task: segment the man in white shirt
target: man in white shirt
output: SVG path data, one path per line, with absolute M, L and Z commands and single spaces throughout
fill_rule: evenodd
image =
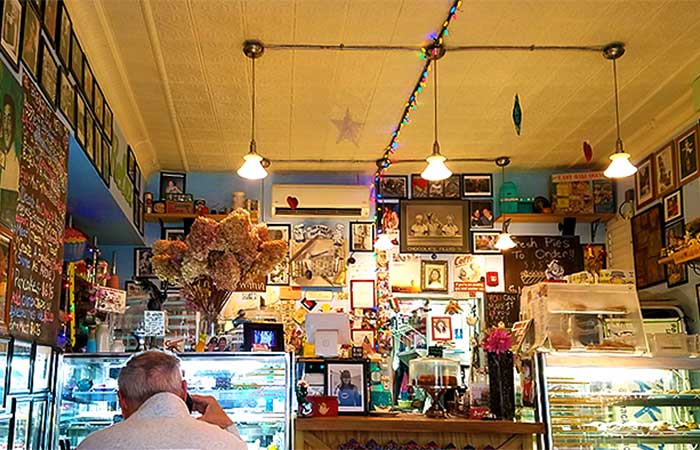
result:
M 193 409 L 203 415 L 197 419 L 190 415 L 186 402 L 187 386 L 182 377 L 179 359 L 172 354 L 160 351 L 147 351 L 133 356 L 121 370 L 118 381 L 118 393 L 119 403 L 125 420 L 90 435 L 78 446 L 77 450 L 219 450 L 246 450 L 247 446 L 240 436 L 234 424 L 213 397 L 192 395 Z

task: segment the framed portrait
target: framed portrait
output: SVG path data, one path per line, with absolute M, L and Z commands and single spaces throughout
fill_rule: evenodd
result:
M 371 310 L 376 307 L 376 297 L 375 280 L 351 280 L 350 285 L 350 291 L 351 309 L 358 309 Z
M 13 403 L 12 408 L 14 417 L 13 424 L 13 430 L 12 434 L 13 438 L 13 442 L 10 448 L 17 449 L 23 449 L 28 448 L 30 417 L 31 403 L 29 399 L 13 399 Z
M 685 233 L 685 224 L 683 220 L 679 220 L 666 226 L 664 230 L 664 240 L 666 248 L 677 248 L 683 245 Z M 670 288 L 685 284 L 688 282 L 688 270 L 686 264 L 663 264 L 666 276 L 667 287 Z
M 104 107 L 104 125 L 103 130 L 104 128 L 105 136 L 111 144 L 113 137 L 113 114 L 111 109 L 105 100 Z
M 395 233 L 399 231 L 400 225 L 400 216 L 401 212 L 400 203 L 395 201 L 392 202 L 388 201 L 378 201 L 376 206 L 377 210 L 376 217 L 377 215 L 377 229 L 381 229 L 383 233 Z
M 11 371 L 10 380 L 9 395 L 18 394 L 29 393 L 31 387 L 32 363 L 31 359 L 32 355 L 32 342 L 13 339 L 11 345 L 11 356 L 9 366 Z
M 76 110 L 75 120 L 76 138 L 81 145 L 88 156 L 90 156 L 90 152 L 86 144 L 86 116 L 85 103 L 83 97 L 78 93 L 77 89 L 74 89 L 75 97 L 74 95 Z
M 90 111 L 87 108 L 85 111 L 85 147 L 87 152 L 90 159 L 98 170 L 99 171 L 98 163 L 101 164 L 101 159 L 99 159 L 95 152 L 94 139 L 94 120 Z
M 678 190 L 663 198 L 664 222 L 667 223 L 671 222 L 683 216 L 683 206 L 682 189 L 678 189 Z
M 584 270 L 591 273 L 597 273 L 601 269 L 606 269 L 607 267 L 606 248 L 604 244 L 593 244 L 589 243 L 587 244 L 581 244 L 583 248 L 583 254 Z
M 58 101 L 59 109 L 70 125 L 75 129 L 75 92 L 72 84 L 69 79 L 65 70 L 59 68 L 59 87 L 58 91 L 59 97 Z
M 136 189 L 141 190 L 142 180 L 142 173 L 139 165 L 137 161 L 135 159 L 134 176 L 134 185 Z
M 653 155 L 650 155 L 637 165 L 638 170 L 635 174 L 635 188 L 637 209 L 640 209 L 650 203 L 655 199 L 654 178 L 652 158 Z
M 130 180 L 135 184 L 136 162 L 135 157 L 132 149 L 129 144 L 127 147 L 127 175 Z
M 89 110 L 92 110 L 94 115 L 98 114 L 96 113 L 94 106 L 94 76 L 90 66 L 86 57 L 83 57 L 83 77 L 81 83 L 82 92 L 83 92 L 86 99 L 87 105 Z
M 40 34 L 41 26 L 37 12 L 34 8 L 28 7 L 24 9 L 24 14 L 21 58 L 25 65 L 29 70 L 32 76 L 36 78 L 39 70 L 39 56 Z
M 474 197 L 493 197 L 493 183 L 491 174 L 462 174 L 462 190 L 463 188 L 462 196 L 467 198 Z
M 32 400 L 31 404 L 31 408 L 27 446 L 27 449 L 36 449 L 45 448 L 48 446 L 44 446 L 44 441 L 46 434 L 47 412 L 47 399 L 42 398 Z
M 351 339 L 353 346 L 362 347 L 365 342 L 368 342 L 374 348 L 375 342 L 375 335 L 373 329 L 351 329 Z
M 104 115 L 104 96 L 100 87 L 95 79 L 93 83 L 94 87 L 93 92 L 94 92 L 93 101 L 94 110 L 97 122 L 103 129 L 104 123 L 103 119 Z
M 32 393 L 43 392 L 49 390 L 49 382 L 51 377 L 52 347 L 38 344 L 35 347 L 33 360 Z
M 59 58 L 67 71 L 70 66 L 70 53 L 72 29 L 72 23 L 67 10 L 65 6 L 65 2 L 60 1 L 59 26 L 57 37 L 56 47 Z
M 408 199 L 408 175 L 385 175 L 380 178 L 378 189 L 378 197 L 386 199 Z
M 429 181 L 422 178 L 420 174 L 413 174 L 411 177 L 411 199 L 459 199 L 461 195 L 460 175 L 453 175 L 444 180 L 436 181 Z
M 501 251 L 494 246 L 501 232 L 495 231 L 472 231 L 472 248 L 474 254 L 497 254 Z
M 676 161 L 674 157 L 673 146 L 673 142 L 669 142 L 666 146 L 654 153 L 654 171 L 656 180 L 657 194 L 658 197 L 662 197 L 675 189 L 677 185 L 677 178 Z
M 57 103 L 58 73 L 59 69 L 58 63 L 51 52 L 47 41 L 43 39 L 41 41 L 41 69 L 39 75 L 39 83 L 42 89 L 49 101 L 51 105 L 55 107 Z
M 289 248 L 287 254 L 283 260 L 274 267 L 267 277 L 267 285 L 286 286 L 290 284 L 290 250 Z M 291 224 L 268 224 L 268 233 L 271 240 L 284 240 L 289 244 L 291 232 Z
M 111 177 L 111 151 L 112 147 L 106 139 L 101 131 L 96 131 L 96 133 L 100 135 L 100 139 L 102 147 L 103 171 L 103 179 L 109 188 Z
M 662 204 L 656 204 L 648 209 L 635 215 L 632 219 L 632 230 L 633 248 L 635 271 L 637 282 L 637 289 L 641 289 L 655 285 L 664 282 L 666 278 L 663 265 L 658 263 L 663 245 L 663 227 Z
M 421 263 L 421 290 L 425 292 L 447 292 L 449 280 L 448 271 L 448 261 L 422 260 Z
M 469 203 L 459 200 L 405 200 L 400 203 L 402 221 L 400 225 L 400 253 L 470 253 L 469 231 Z
M 698 126 L 694 126 L 675 139 L 675 143 L 676 149 L 679 186 L 682 186 L 698 177 L 700 172 L 698 158 Z
M 144 215 L 145 211 L 144 202 L 139 198 L 138 202 L 137 203 L 137 208 L 139 219 L 139 223 L 138 230 L 139 232 L 143 237 L 145 229 L 145 224 Z
M 431 318 L 431 332 L 432 340 L 437 341 L 450 341 L 453 339 L 451 317 L 449 316 L 435 316 Z
M 184 241 L 186 236 L 184 227 L 174 227 L 172 228 L 163 228 L 162 239 L 170 241 L 174 241 L 178 240 L 180 241 Z
M 329 362 L 326 365 L 326 392 L 330 395 L 338 398 L 338 411 L 339 415 L 364 415 L 367 409 L 367 398 L 365 364 L 361 361 L 345 361 L 341 363 Z
M 83 73 L 83 51 L 75 34 L 71 29 L 71 38 L 70 61 L 70 70 L 75 80 L 77 85 L 81 87 L 82 91 Z
M 134 278 L 152 278 L 156 277 L 152 265 L 151 260 L 153 256 L 153 250 L 149 247 L 134 248 Z
M 58 16 L 59 0 L 44 0 L 43 23 L 47 34 L 51 41 L 51 42 L 55 42 L 57 33 Z
M 493 207 L 493 200 L 469 200 L 470 210 L 470 228 L 475 229 L 492 229 L 494 220 Z
M 7 397 L 7 392 L 6 387 L 9 381 L 7 378 L 8 374 L 9 361 L 10 343 L 10 338 L 0 338 L 0 405 L 3 409 L 7 407 L 6 401 Z
M 22 24 L 23 10 L 22 2 L 19 0 L 4 0 L 2 8 L 2 20 L 0 38 L 0 49 L 14 70 L 18 70 L 19 66 L 21 29 Z
M 167 194 L 175 193 L 176 194 L 182 194 L 186 193 L 186 174 L 177 172 L 160 172 L 160 199 L 165 199 Z
M 350 222 L 350 252 L 374 252 L 375 227 L 373 222 Z
M 0 224 L 0 333 L 7 333 L 9 322 L 9 306 L 12 287 L 12 282 L 15 256 L 14 251 L 14 235 L 10 229 Z

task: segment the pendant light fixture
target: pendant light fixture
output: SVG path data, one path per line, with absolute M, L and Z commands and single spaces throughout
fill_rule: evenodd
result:
M 263 55 L 264 47 L 262 43 L 258 41 L 244 41 L 243 53 L 252 60 L 252 103 L 251 138 L 249 152 L 243 157 L 244 162 L 237 172 L 240 177 L 251 180 L 257 180 L 265 178 L 268 174 L 265 167 L 269 167 L 269 162 L 259 155 L 256 150 L 255 133 L 255 105 L 256 101 L 255 66 L 255 60 Z
M 620 134 L 619 103 L 616 64 L 616 60 L 622 56 L 625 51 L 624 44 L 617 42 L 606 45 L 603 50 L 603 54 L 606 59 L 612 60 L 613 68 L 615 101 L 616 133 L 616 151 L 608 158 L 612 161 L 604 172 L 604 175 L 609 178 L 622 178 L 630 176 L 637 172 L 637 168 L 630 162 L 630 154 L 624 151 L 623 144 Z
M 426 158 L 428 164 L 421 174 L 421 178 L 431 181 L 440 181 L 448 178 L 453 174 L 445 164 L 447 158 L 440 154 L 440 146 L 438 140 L 438 89 L 437 66 L 438 61 L 445 53 L 445 49 L 440 44 L 428 49 L 427 53 L 433 62 L 434 84 L 434 141 L 431 155 Z
M 501 251 L 505 251 L 514 248 L 517 244 L 513 240 L 509 232 L 509 227 L 512 219 L 506 219 L 506 214 L 502 211 L 502 216 L 504 220 L 502 226 L 501 231 L 494 245 L 495 248 Z M 501 168 L 502 174 L 502 186 L 505 182 L 505 167 L 510 164 L 510 157 L 498 157 L 496 161 L 497 166 Z

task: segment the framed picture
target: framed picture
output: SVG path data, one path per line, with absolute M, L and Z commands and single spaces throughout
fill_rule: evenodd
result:
M 135 180 L 135 174 L 136 162 L 134 154 L 132 149 L 128 144 L 127 149 L 127 176 L 134 184 Z
M 138 210 L 138 203 L 140 199 L 140 193 L 135 189 L 134 188 L 133 195 L 133 206 L 132 211 L 133 215 L 132 219 L 133 219 L 134 226 L 138 229 L 140 228 L 140 224 L 141 216 L 140 212 Z
M 0 333 L 4 334 L 8 332 L 9 318 L 9 308 L 12 286 L 12 282 L 15 256 L 14 251 L 14 236 L 11 230 L 3 225 L 0 225 Z
M 395 233 L 399 231 L 400 223 L 400 216 L 401 212 L 400 203 L 394 201 L 394 202 L 385 201 L 381 202 L 377 201 L 377 229 L 381 229 L 383 233 Z
M 46 95 L 51 105 L 55 107 L 57 104 L 58 73 L 59 69 L 58 63 L 55 59 L 50 50 L 48 42 L 43 38 L 41 41 L 41 69 L 39 75 L 39 82 L 42 89 Z
M 176 241 L 174 240 L 184 241 L 186 236 L 185 229 L 180 227 L 174 228 L 163 228 L 163 234 L 162 239 L 170 241 Z
M 635 175 L 635 182 L 636 202 L 638 210 L 650 203 L 655 199 L 654 178 L 652 159 L 652 155 L 650 155 L 638 164 L 638 170 Z
M 78 93 L 77 89 L 74 89 L 75 97 L 76 113 L 75 118 L 76 138 L 83 148 L 86 154 L 90 157 L 90 153 L 85 141 L 86 137 L 86 108 L 84 100 L 82 96 Z
M 109 188 L 111 176 L 111 151 L 112 147 L 106 139 L 101 131 L 96 130 L 96 134 L 99 134 L 102 148 L 103 170 L 103 179 Z
M 361 361 L 347 361 L 342 363 L 328 362 L 326 366 L 327 373 L 326 376 L 327 383 L 326 392 L 330 395 L 334 396 L 338 398 L 338 408 L 339 414 L 354 414 L 361 415 L 365 413 L 367 409 L 367 400 L 365 364 Z
M 73 86 L 69 79 L 65 70 L 59 68 L 59 89 L 58 91 L 59 97 L 58 101 L 59 109 L 70 125 L 75 129 L 75 94 Z
M 125 283 L 125 289 L 127 298 L 140 297 L 148 297 L 148 290 L 146 290 L 142 284 L 135 280 L 126 280 Z
M 462 196 L 467 198 L 472 197 L 493 197 L 493 183 L 491 174 L 462 174 L 462 190 L 463 188 Z
M 666 278 L 663 265 L 658 263 L 663 245 L 663 229 L 662 204 L 657 204 L 636 215 L 632 219 L 632 227 L 633 249 L 636 279 L 637 279 L 637 289 L 641 289 L 655 285 L 664 282 Z
M 362 347 L 365 342 L 368 342 L 374 348 L 375 342 L 375 335 L 373 329 L 351 329 L 351 339 L 353 346 Z
M 72 29 L 72 23 L 65 6 L 65 2 L 61 1 L 60 4 L 59 28 L 57 36 L 57 40 L 55 48 L 57 49 L 58 56 L 67 71 L 70 66 L 70 53 Z
M 350 291 L 351 309 L 359 309 L 370 310 L 376 308 L 376 299 L 375 280 L 351 280 L 350 285 Z
M 400 253 L 470 253 L 469 232 L 469 207 L 468 203 L 460 200 L 405 200 L 400 203 L 402 221 L 400 227 Z
M 47 404 L 47 400 L 42 398 L 32 400 L 28 435 L 27 448 L 31 450 L 35 449 L 46 448 L 43 443 L 46 433 L 47 413 L 46 408 Z
M 94 115 L 98 114 L 96 113 L 94 106 L 94 76 L 90 66 L 86 57 L 83 57 L 83 75 L 81 83 L 81 87 L 86 99 L 88 109 L 92 110 Z
M 170 172 L 160 172 L 160 199 L 164 200 L 166 198 L 166 194 L 174 193 L 178 194 L 182 194 L 186 193 L 186 173 Z
M 675 139 L 677 154 L 677 161 L 679 186 L 682 186 L 698 177 L 699 172 L 698 151 L 698 139 L 697 126 L 694 126 Z
M 0 49 L 14 70 L 18 70 L 19 66 L 20 48 L 20 44 L 23 6 L 20 0 L 4 0 L 2 8 L 2 20 L 0 38 Z
M 134 248 L 134 256 L 135 260 L 134 267 L 134 278 L 151 278 L 156 277 L 152 266 L 151 260 L 153 256 L 153 250 L 149 247 L 144 247 L 140 248 Z
M 664 264 L 667 286 L 670 288 L 685 284 L 688 282 L 688 270 L 686 264 Z M 666 247 L 677 248 L 684 242 L 685 230 L 685 224 L 683 220 L 678 221 L 666 226 L 664 230 L 664 241 Z
M 71 32 L 70 66 L 71 72 L 76 82 L 76 84 L 82 87 L 83 77 L 83 52 L 76 35 L 72 30 Z
M 32 388 L 32 393 L 43 392 L 49 390 L 49 382 L 51 378 L 52 347 L 45 345 L 35 344 L 33 363 Z
M 104 125 L 103 130 L 104 128 L 105 136 L 111 144 L 113 137 L 113 114 L 110 107 L 105 100 L 104 107 Z
M 135 170 L 134 185 L 136 189 L 141 190 L 142 180 L 142 176 L 140 167 L 137 161 L 135 159 Z
M 411 175 L 411 191 L 412 199 L 425 199 L 429 198 L 436 199 L 459 199 L 461 195 L 460 175 L 453 175 L 445 180 L 437 181 L 429 181 L 424 179 L 418 174 Z
M 378 189 L 378 197 L 386 199 L 408 199 L 408 175 L 385 175 L 380 178 Z
M 450 341 L 453 339 L 451 317 L 449 316 L 436 316 L 431 318 L 431 332 L 432 340 L 437 341 Z
M 494 220 L 493 209 L 493 200 L 469 200 L 470 210 L 470 228 L 475 229 L 492 229 Z
M 373 252 L 373 246 L 375 238 L 375 227 L 373 222 L 350 222 L 350 252 Z
M 495 231 L 472 231 L 472 248 L 474 254 L 497 254 L 501 251 L 494 246 L 501 232 Z
M 32 344 L 31 342 L 13 339 L 11 346 L 11 356 L 9 366 L 11 371 L 10 378 L 9 394 L 21 394 L 30 392 L 31 384 Z
M 144 216 L 145 210 L 143 201 L 139 198 L 137 202 L 137 208 L 139 219 L 139 224 L 138 228 L 139 232 L 142 236 L 144 235 L 145 227 L 145 223 Z
M 29 70 L 32 76 L 36 78 L 39 70 L 39 58 L 40 30 L 41 26 L 37 12 L 34 8 L 28 7 L 24 9 L 24 19 L 21 58 L 25 65 Z
M 10 344 L 9 338 L 0 338 L 0 405 L 3 409 L 7 407 L 6 401 L 7 397 L 7 392 L 6 388 L 9 381 L 7 376 L 8 375 Z
M 673 142 L 669 142 L 666 146 L 654 153 L 654 171 L 656 180 L 657 194 L 658 197 L 662 197 L 675 189 L 677 185 L 677 177 L 676 162 L 673 151 Z
M 52 42 L 55 42 L 56 38 L 56 34 L 58 21 L 58 14 L 59 0 L 44 0 L 43 23 L 47 34 Z
M 289 248 L 287 254 L 283 260 L 274 267 L 267 277 L 267 285 L 286 286 L 290 284 L 290 250 Z M 268 233 L 271 240 L 284 240 L 289 243 L 291 232 L 291 224 L 270 224 L 268 227 Z
M 12 408 L 14 417 L 13 424 L 13 432 L 11 433 L 13 437 L 13 442 L 10 448 L 17 449 L 23 449 L 28 448 L 30 416 L 31 404 L 30 399 L 13 399 L 13 403 Z
M 421 290 L 425 292 L 448 292 L 448 261 L 422 260 L 421 263 Z
M 584 270 L 591 273 L 596 273 L 601 269 L 606 269 L 607 267 L 606 248 L 604 244 L 589 244 L 581 244 L 583 248 L 584 262 Z
M 94 97 L 93 102 L 96 119 L 97 123 L 103 128 L 104 127 L 104 123 L 103 119 L 104 115 L 104 96 L 100 87 L 96 80 L 93 82 L 94 88 Z
M 678 189 L 678 190 L 667 196 L 663 198 L 664 222 L 667 223 L 671 222 L 683 216 L 683 206 L 682 189 Z

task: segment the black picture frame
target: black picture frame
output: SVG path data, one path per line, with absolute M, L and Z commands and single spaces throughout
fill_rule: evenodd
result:
M 327 377 L 326 362 L 323 360 L 310 360 L 306 361 L 297 361 L 296 366 L 297 380 L 306 380 L 309 386 L 308 391 L 309 395 L 316 395 L 323 396 L 327 395 Z
M 95 114 L 94 103 L 94 75 L 89 63 L 86 57 L 84 55 L 83 60 L 82 78 L 80 81 L 81 89 L 86 99 L 87 104 L 89 109 Z
M 138 209 L 138 203 L 140 196 L 139 190 L 133 189 L 132 208 L 132 213 L 133 217 L 132 218 L 134 226 L 138 231 L 140 228 L 140 215 Z
M 99 134 L 101 139 L 100 140 L 102 147 L 102 162 L 103 170 L 102 174 L 103 178 L 108 188 L 110 186 L 111 178 L 111 153 L 112 147 L 105 137 L 101 130 L 98 132 L 96 129 L 96 134 Z
M 688 268 L 686 264 L 676 264 L 671 263 L 667 264 L 664 264 L 665 277 L 668 288 L 671 288 L 683 285 L 688 283 Z M 681 219 L 668 224 L 664 227 L 664 246 L 667 248 L 673 246 L 679 246 L 680 242 L 683 242 L 685 234 L 685 221 Z
M 462 200 L 401 200 L 400 205 L 400 253 L 456 253 L 460 254 L 470 253 L 471 249 L 469 230 L 469 203 Z
M 409 191 L 409 179 L 408 175 L 383 175 L 380 179 L 377 185 L 377 197 L 385 199 L 408 199 Z
M 411 174 L 411 199 L 428 199 L 455 200 L 460 199 L 462 194 L 461 177 L 459 174 L 454 174 L 444 180 L 435 181 L 431 181 L 423 179 L 420 174 Z
M 160 171 L 160 199 L 165 201 L 167 193 L 180 193 L 182 194 L 187 193 L 186 188 L 186 173 L 182 172 L 178 172 Z M 138 179 L 138 168 L 137 170 L 137 181 Z
M 136 164 L 135 156 L 132 149 L 130 145 L 127 145 L 127 176 L 135 186 Z
M 493 189 L 493 178 L 492 174 L 484 173 L 477 174 L 462 174 L 462 198 L 493 197 L 494 194 Z
M 136 188 L 140 191 L 142 188 L 141 183 L 142 185 L 142 173 L 139 165 L 137 160 L 135 160 L 135 177 L 134 184 Z
M 153 251 L 151 247 L 138 247 L 134 249 L 134 279 L 145 278 L 157 278 L 153 270 L 150 259 L 153 257 Z
M 381 230 L 382 233 L 399 233 L 401 222 L 401 213 L 400 202 L 396 200 L 387 200 L 385 201 L 377 201 L 376 208 L 377 209 L 376 216 L 376 230 Z
M 171 240 L 180 240 L 184 241 L 186 235 L 186 231 L 184 227 L 163 227 L 161 230 L 161 239 L 170 241 Z
M 113 114 L 111 109 L 105 99 L 104 108 L 104 123 L 103 128 L 106 137 L 110 143 L 112 143 L 113 137 Z
M 143 237 L 145 230 L 145 225 L 144 212 L 145 210 L 143 201 L 139 198 L 138 202 L 137 203 L 138 207 L 139 223 L 138 231 Z
M 494 231 L 477 229 L 471 232 L 472 242 L 472 254 L 500 254 L 500 250 L 493 246 L 500 235 L 500 231 Z M 480 239 L 483 235 L 487 239 Z
M 76 111 L 75 113 L 76 104 L 75 89 L 65 69 L 61 68 L 59 72 L 58 100 L 57 99 L 58 109 L 66 120 L 72 129 L 75 130 L 76 120 Z
M 95 114 L 97 122 L 100 124 L 101 128 L 104 128 L 103 115 L 104 117 L 104 102 L 105 102 L 103 93 L 96 79 L 93 79 L 93 110 Z
M 56 51 L 58 56 L 66 70 L 70 70 L 70 66 L 71 36 L 73 32 L 72 27 L 72 22 L 68 13 L 64 0 L 59 0 L 59 22 L 57 30 L 55 45 Z
M 73 30 L 71 30 L 70 66 L 70 72 L 73 76 L 77 86 L 78 86 L 80 91 L 83 92 L 82 86 L 83 78 L 83 62 L 84 54 L 78 39 Z
M 99 155 L 96 153 L 96 149 L 94 143 L 95 140 L 94 135 L 94 119 L 91 112 L 87 108 L 85 111 L 85 148 L 88 155 L 94 166 L 99 174 L 100 170 L 101 158 L 98 158 Z
M 15 22 L 7 22 L 12 23 L 16 26 L 16 31 L 13 36 L 16 40 L 16 54 L 11 54 L 6 47 L 4 39 L 0 42 L 0 50 L 12 69 L 16 72 L 19 71 L 19 62 L 21 58 L 22 37 L 22 29 L 24 17 L 24 4 L 19 0 L 4 0 L 0 6 L 2 9 L 2 20 L 0 23 L 0 29 L 3 33 L 7 24 L 6 21 L 6 14 L 9 14 L 10 9 L 9 9 L 8 5 L 12 5 L 12 10 Z M 9 21 L 12 19 L 8 17 L 7 20 Z
M 638 289 L 642 289 L 663 283 L 666 279 L 664 267 L 658 263 L 663 245 L 663 213 L 661 204 L 657 203 L 631 218 L 635 275 Z
M 46 39 L 42 38 L 40 48 L 40 70 L 38 76 L 39 86 L 52 107 L 56 108 L 58 95 L 59 73 L 60 68 L 59 64 L 53 55 L 49 45 Z
M 85 139 L 86 137 L 86 115 L 90 112 L 86 111 L 86 106 L 83 98 L 78 91 L 74 84 L 75 106 L 75 138 L 81 146 L 88 157 L 90 157 L 89 149 L 87 147 Z
M 43 27 L 46 34 L 52 42 L 55 42 L 58 31 L 58 20 L 60 5 L 58 0 L 42 0 L 43 5 L 42 22 Z
M 352 360 L 326 360 L 326 395 L 338 397 L 338 415 L 366 415 L 368 410 L 368 392 L 367 387 L 368 381 L 367 366 L 364 361 Z M 349 389 L 349 395 L 353 395 L 356 390 L 360 396 L 360 401 L 361 405 L 341 405 L 341 395 L 338 391 L 342 382 L 341 375 L 344 370 L 351 371 L 351 383 L 355 389 Z M 353 382 L 352 378 L 359 378 L 359 381 Z
M 349 249 L 351 253 L 356 252 L 374 252 L 374 243 L 376 236 L 376 226 L 374 222 L 368 221 L 358 221 L 354 222 L 350 222 L 349 226 L 350 230 L 349 241 Z M 370 227 L 370 235 L 368 236 L 363 233 L 358 232 L 363 229 L 366 230 L 366 227 Z M 356 238 L 364 240 L 362 242 L 356 242 Z M 369 241 L 367 241 L 367 237 L 369 237 Z
M 494 216 L 494 203 L 492 199 L 469 199 L 469 206 L 470 216 L 469 223 L 470 229 L 480 230 L 481 229 L 493 229 L 495 217 Z M 490 219 L 487 214 L 482 211 L 487 210 L 490 214 Z
M 25 7 L 23 10 L 21 50 L 21 60 L 27 71 L 36 81 L 40 62 L 40 56 L 41 26 L 41 20 L 37 11 L 34 7 Z M 32 36 L 28 35 L 29 31 L 35 31 Z
M 243 325 L 243 344 L 242 351 L 247 352 L 254 351 L 253 348 L 261 338 L 261 334 L 265 332 L 266 336 L 273 335 L 273 339 L 272 345 L 269 346 L 269 351 L 278 352 L 284 352 L 285 339 L 284 336 L 284 325 L 280 323 L 265 323 L 245 322 Z

